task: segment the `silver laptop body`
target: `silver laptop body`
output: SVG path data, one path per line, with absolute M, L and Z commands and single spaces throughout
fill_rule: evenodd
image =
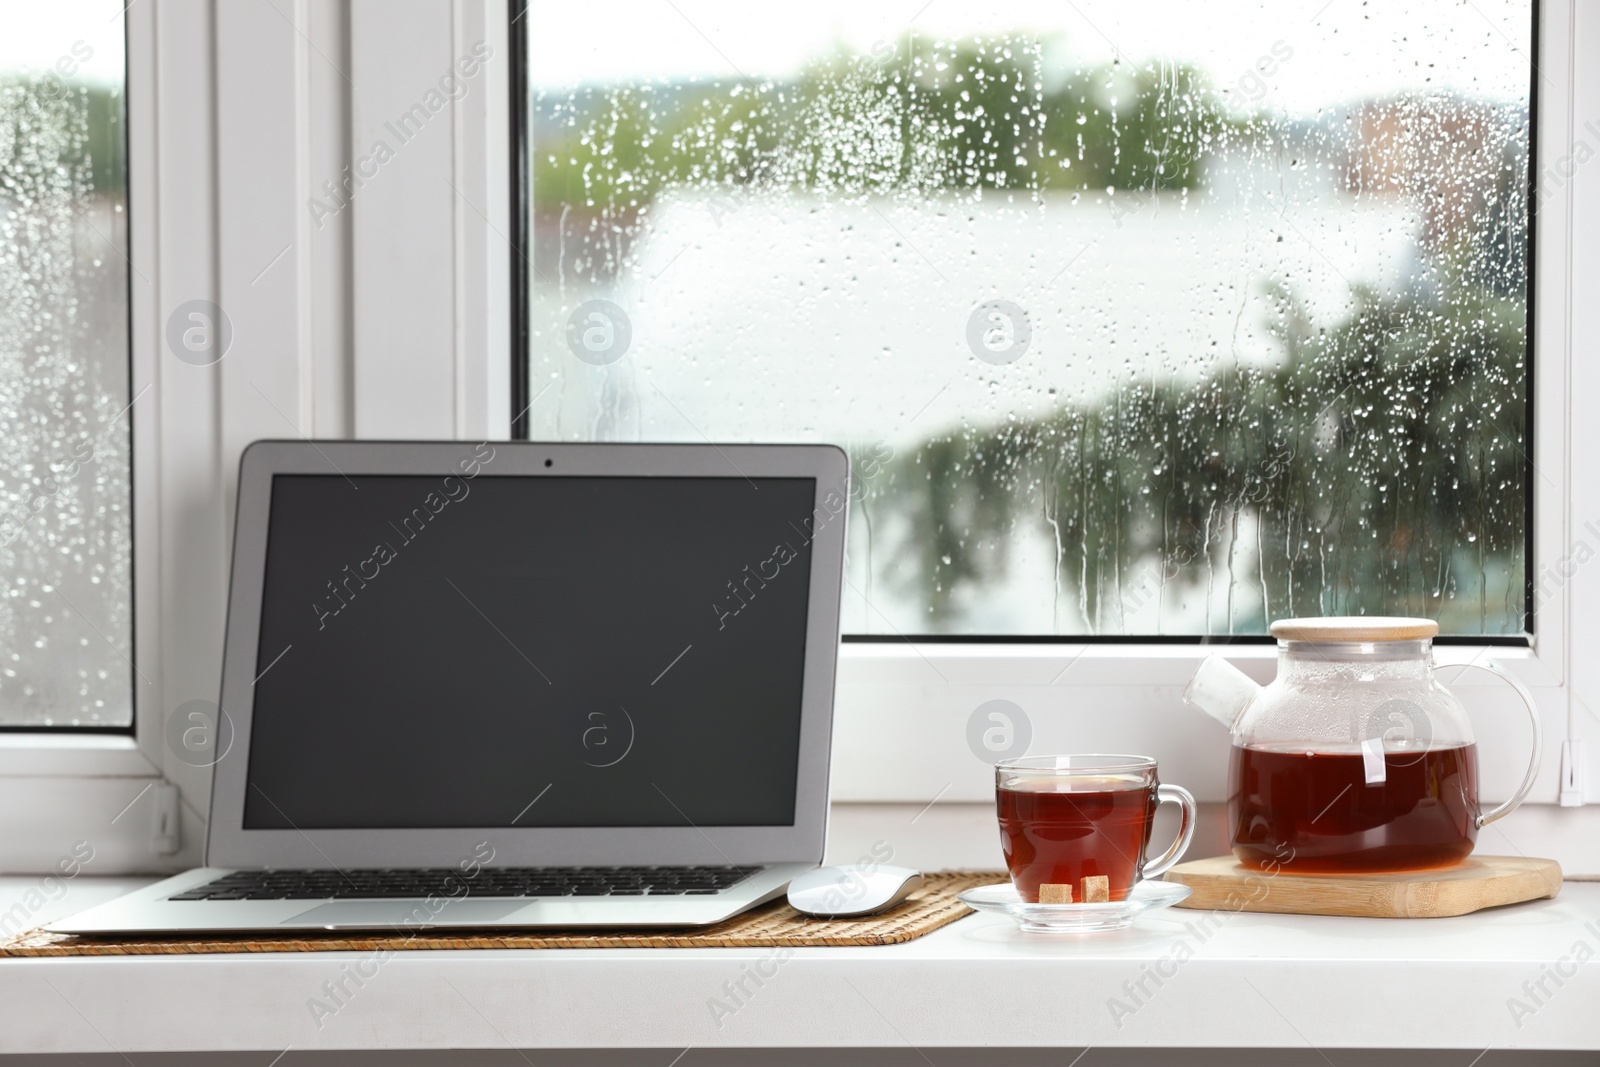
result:
M 257 441 L 242 458 L 219 715 L 209 735 L 216 746 L 205 866 L 50 925 L 73 934 L 299 930 L 690 926 L 716 922 L 772 898 L 823 857 L 849 473 L 847 455 L 832 446 L 793 446 Z

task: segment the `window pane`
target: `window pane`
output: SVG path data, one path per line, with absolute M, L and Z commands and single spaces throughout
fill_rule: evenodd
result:
M 124 726 L 132 724 L 132 650 L 128 339 L 128 292 L 123 21 L 120 2 L 6 3 L 0 45 L 0 424 L 0 726 Z
M 624 21 L 583 5 L 533 5 L 528 17 L 533 254 L 530 435 L 539 440 L 784 440 L 848 442 L 858 464 L 844 628 L 876 634 L 1260 634 L 1275 617 L 1315 614 L 1422 614 L 1453 634 L 1522 633 L 1526 592 L 1529 156 L 1532 9 L 1526 0 L 1394 4 L 1102 2 L 928 5 L 908 23 L 842 1 L 781 8 L 704 1 L 642 9 Z

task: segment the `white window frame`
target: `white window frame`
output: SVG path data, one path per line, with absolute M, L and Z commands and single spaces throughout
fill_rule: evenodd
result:
M 505 0 L 414 0 L 401 18 L 381 0 L 151 0 L 128 7 L 133 389 L 156 385 L 134 408 L 135 660 L 142 675 L 134 737 L 0 734 L 0 870 L 46 870 L 79 839 L 96 845 L 92 874 L 170 869 L 199 862 L 211 775 L 177 760 L 161 740 L 167 710 L 186 700 L 216 698 L 237 455 L 256 437 L 505 437 L 509 430 L 509 297 L 508 60 Z M 1572 652 L 1600 646 L 1600 567 L 1566 564 L 1600 548 L 1600 488 L 1570 457 L 1600 455 L 1600 419 L 1571 417 L 1579 399 L 1600 399 L 1600 361 L 1573 354 L 1600 338 L 1600 302 L 1572 297 L 1600 290 L 1600 239 L 1600 205 L 1600 166 L 1560 166 L 1600 147 L 1600 69 L 1575 57 L 1600 57 L 1600 14 L 1569 0 L 1542 4 L 1538 156 L 1542 205 L 1537 221 L 1534 454 L 1538 463 L 1533 544 L 1536 573 L 1560 576 L 1539 606 L 1533 648 L 1441 647 L 1440 662 L 1493 659 L 1516 672 L 1539 697 L 1546 741 L 1533 812 L 1507 820 L 1522 851 L 1575 857 L 1600 830 L 1600 721 L 1576 707 L 1575 692 L 1600 715 L 1600 658 Z M 1175 645 L 845 644 L 838 688 L 832 791 L 837 803 L 987 802 L 992 796 L 989 769 L 966 745 L 967 719 L 980 703 L 1005 698 L 1025 709 L 1035 750 L 1142 750 L 1160 757 L 1164 776 L 1212 803 L 1223 800 L 1226 736 L 1178 697 L 1208 647 Z M 319 229 L 307 206 L 322 184 L 370 152 L 386 121 L 404 112 L 443 71 L 480 39 L 494 50 L 475 82 Z M 1526 732 L 1507 697 L 1473 676 L 1452 681 L 1472 708 L 1484 751 L 1486 799 L 1507 792 L 1519 777 Z M 214 368 L 191 368 L 162 351 L 163 316 L 187 299 L 213 299 L 231 316 L 234 347 Z M 1587 742 L 1586 809 L 1555 809 L 1566 741 Z M 165 782 L 180 796 L 181 849 L 165 856 L 154 851 Z M 1222 651 L 1260 680 L 1271 676 L 1273 649 L 1239 645 Z
M 134 735 L 0 734 L 0 871 L 48 871 L 81 840 L 95 848 L 88 873 L 160 872 L 201 862 L 211 772 L 176 759 L 162 733 L 172 707 L 217 695 L 238 456 L 251 439 L 274 437 L 505 437 L 509 434 L 509 250 L 500 234 L 508 234 L 506 18 L 503 0 L 419 0 L 403 10 L 376 0 L 150 0 L 127 6 L 132 394 L 150 386 L 133 407 L 136 710 Z M 494 55 L 343 210 L 316 216 L 308 203 L 350 163 L 368 155 L 385 121 L 406 112 L 476 41 L 487 41 Z M 214 301 L 232 321 L 233 345 L 217 365 L 196 369 L 164 351 L 164 317 L 192 298 Z
M 1600 480 L 1584 477 L 1572 458 L 1600 455 L 1600 419 L 1573 419 L 1583 400 L 1600 401 L 1600 361 L 1575 354 L 1600 340 L 1600 307 L 1572 296 L 1600 289 L 1600 165 L 1581 165 L 1600 149 L 1600 70 L 1576 56 L 1600 57 L 1600 12 L 1569 0 L 1551 0 L 1540 5 L 1535 272 L 1533 455 L 1537 462 L 1532 548 L 1536 582 L 1549 592 L 1537 600 L 1531 647 L 1441 645 L 1435 652 L 1440 665 L 1493 661 L 1509 670 L 1532 690 L 1539 703 L 1543 735 L 1541 771 L 1524 809 L 1505 822 L 1513 841 L 1487 829 L 1483 847 L 1569 857 L 1568 865 L 1599 870 L 1600 770 L 1600 658 L 1571 654 L 1600 640 L 1600 569 L 1581 562 L 1600 553 Z M 1159 756 L 1164 779 L 1188 786 L 1202 802 L 1225 802 L 1228 737 L 1214 721 L 1181 703 L 1182 690 L 1205 656 L 1217 651 L 1263 683 L 1274 673 L 1276 650 L 1269 645 L 1063 644 L 964 645 L 907 642 L 844 645 L 835 732 L 833 799 L 861 803 L 991 802 L 993 785 L 988 767 L 967 748 L 968 717 L 987 700 L 1008 699 L 1028 714 L 1035 751 L 1137 751 Z M 1466 704 L 1478 735 L 1484 800 L 1502 800 L 1520 783 L 1529 749 L 1527 725 L 1515 697 L 1481 672 L 1457 673 L 1444 666 L 1441 675 Z M 1578 810 L 1552 810 L 1557 803 L 1592 805 Z

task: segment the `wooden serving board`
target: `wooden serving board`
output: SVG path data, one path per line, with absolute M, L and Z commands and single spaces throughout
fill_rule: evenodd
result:
M 1165 879 L 1191 886 L 1194 894 L 1176 906 L 1192 909 L 1397 918 L 1418 918 L 1456 916 L 1495 906 L 1557 896 L 1563 876 L 1557 861 L 1522 857 L 1473 856 L 1455 867 L 1399 873 L 1350 875 L 1271 873 L 1244 867 L 1231 855 L 1180 863 L 1165 873 Z

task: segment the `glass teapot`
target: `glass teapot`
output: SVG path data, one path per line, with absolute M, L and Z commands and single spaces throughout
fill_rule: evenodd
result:
M 1278 641 L 1278 672 L 1272 684 L 1261 687 L 1217 655 L 1204 660 L 1183 697 L 1228 726 L 1232 733 L 1229 812 L 1230 845 L 1241 863 L 1250 867 L 1304 873 L 1386 872 L 1444 867 L 1460 862 L 1473 850 L 1479 829 L 1511 812 L 1529 792 L 1540 765 L 1540 723 L 1533 697 L 1523 685 L 1495 665 L 1460 667 L 1491 671 L 1512 685 L 1527 707 L 1533 730 L 1533 754 L 1522 784 L 1510 799 L 1490 812 L 1480 811 L 1477 752 L 1469 720 L 1458 700 L 1436 679 L 1431 642 L 1439 626 L 1426 619 L 1352 617 L 1279 620 L 1270 629 Z

